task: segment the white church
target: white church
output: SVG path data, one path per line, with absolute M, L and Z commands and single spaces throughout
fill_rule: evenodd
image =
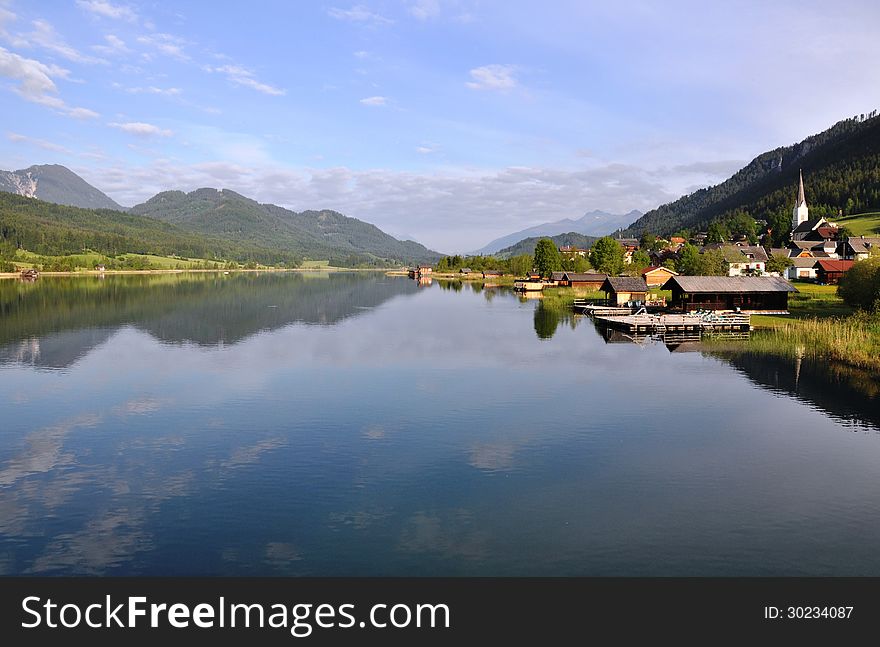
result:
M 831 229 L 836 229 L 836 225 L 821 217 L 810 219 L 808 206 L 806 202 L 802 170 L 799 174 L 799 185 L 798 194 L 792 217 L 792 230 L 791 235 L 792 241 L 813 240 L 821 240 L 829 236 Z M 824 231 L 820 234 L 819 232 L 820 228 Z

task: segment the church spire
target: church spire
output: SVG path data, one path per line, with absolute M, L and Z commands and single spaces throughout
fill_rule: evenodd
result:
M 797 201 L 793 210 L 792 223 L 792 230 L 794 231 L 800 224 L 809 220 L 809 211 L 806 202 L 802 171 L 799 171 L 799 185 Z
M 799 187 L 798 196 L 797 200 L 796 207 L 806 206 L 805 193 L 802 172 L 802 170 L 799 170 Z

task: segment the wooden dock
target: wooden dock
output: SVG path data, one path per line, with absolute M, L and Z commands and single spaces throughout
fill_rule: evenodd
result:
M 574 312 L 594 317 L 609 316 L 622 316 L 631 315 L 633 312 L 633 308 L 625 307 L 608 306 L 588 305 L 581 306 L 574 306 Z
M 576 299 L 572 306 L 575 313 L 582 314 L 594 317 L 601 316 L 618 316 L 631 315 L 634 309 L 630 307 L 611 306 L 598 304 L 587 300 Z
M 602 325 L 633 333 L 640 333 L 653 334 L 675 332 L 697 332 L 701 333 L 724 332 L 748 332 L 750 328 L 750 315 L 744 314 L 706 315 L 674 314 L 631 314 L 622 316 L 594 316 L 595 320 Z

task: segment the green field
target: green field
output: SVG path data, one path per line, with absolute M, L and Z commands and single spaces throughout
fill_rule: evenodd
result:
M 880 212 L 869 213 L 846 216 L 842 218 L 833 218 L 832 221 L 841 226 L 846 226 L 855 236 L 880 236 Z
M 783 324 L 790 323 L 794 320 L 835 317 L 845 317 L 853 313 L 853 309 L 846 305 L 837 294 L 837 287 L 833 285 L 820 285 L 808 282 L 793 282 L 799 292 L 789 295 L 789 310 L 791 314 L 787 316 L 761 315 L 752 315 L 752 325 L 757 328 L 773 328 Z

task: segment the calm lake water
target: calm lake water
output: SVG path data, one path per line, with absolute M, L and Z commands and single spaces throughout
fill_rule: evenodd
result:
M 405 278 L 349 273 L 43 278 L 33 284 L 0 280 L 0 570 L 1 574 L 217 575 L 880 575 L 880 382 L 873 376 L 804 361 L 748 354 L 748 346 L 608 342 L 592 324 L 500 290 L 457 284 L 421 286 Z

